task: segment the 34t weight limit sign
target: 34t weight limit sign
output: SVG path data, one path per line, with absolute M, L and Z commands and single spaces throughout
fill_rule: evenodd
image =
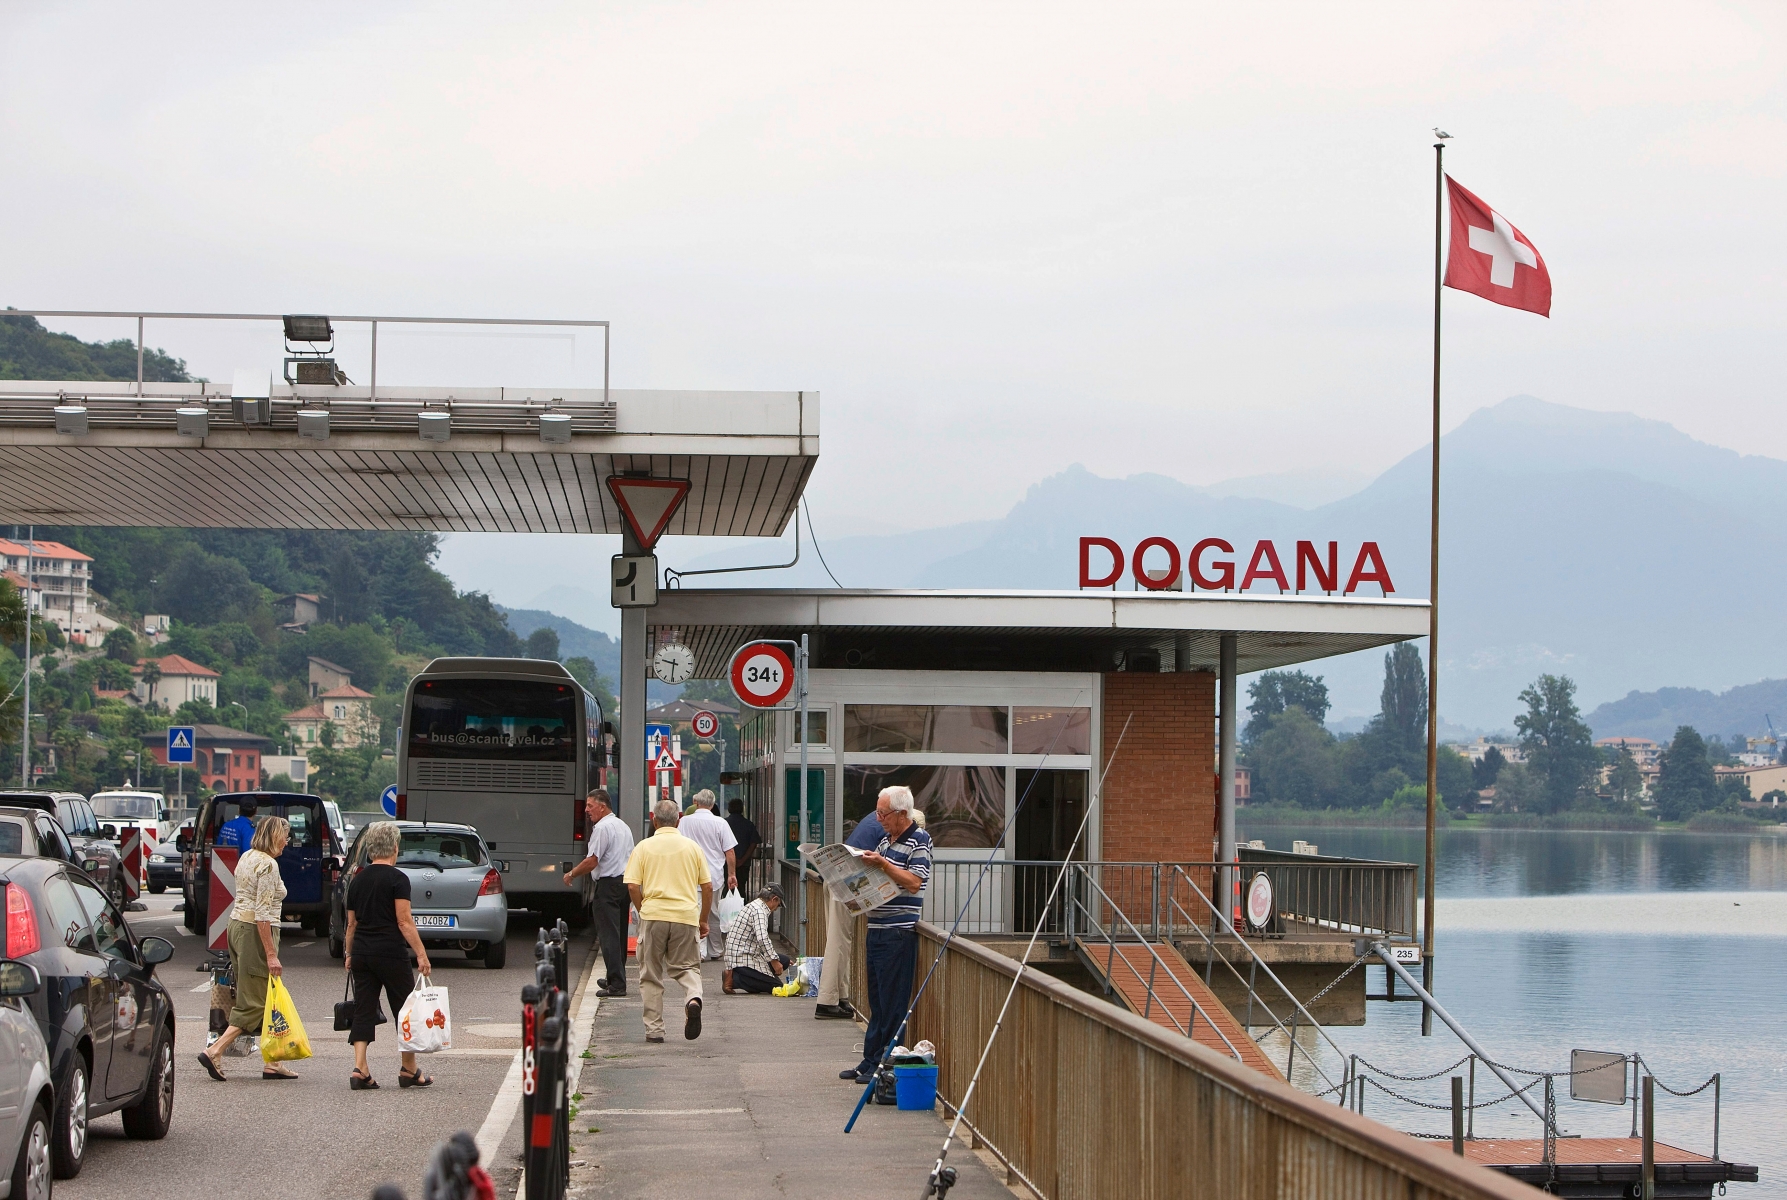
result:
M 730 665 L 729 676 L 734 693 L 742 704 L 756 709 L 770 709 L 782 706 L 793 690 L 795 679 L 792 643 L 760 641 L 745 644 L 735 651 Z

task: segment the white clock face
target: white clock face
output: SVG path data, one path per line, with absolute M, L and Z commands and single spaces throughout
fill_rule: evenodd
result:
M 668 684 L 681 684 L 692 677 L 695 665 L 694 653 L 685 645 L 673 643 L 660 647 L 653 658 L 654 675 L 661 681 Z

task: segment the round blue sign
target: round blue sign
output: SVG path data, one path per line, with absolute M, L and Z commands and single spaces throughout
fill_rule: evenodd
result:
M 397 789 L 395 784 L 385 787 L 380 799 L 382 809 L 387 817 L 395 818 L 397 814 Z

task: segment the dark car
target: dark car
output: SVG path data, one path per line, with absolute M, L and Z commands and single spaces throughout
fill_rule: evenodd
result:
M 189 839 L 195 822 L 189 818 L 178 827 L 171 838 L 158 844 L 149 856 L 147 867 L 149 891 L 154 894 L 162 894 L 170 887 L 180 888 L 184 881 L 182 852 L 178 848 L 182 837 Z
M 57 1178 L 71 1178 L 80 1171 L 87 1146 L 90 1119 L 122 1109 L 125 1131 L 131 1138 L 158 1139 L 167 1133 L 173 1110 L 175 1019 L 170 997 L 154 974 L 155 965 L 172 957 L 175 948 L 163 937 L 134 938 L 120 911 L 83 872 L 50 858 L 0 857 L 0 886 L 4 889 L 5 957 L 35 967 L 44 986 L 28 1000 L 48 1047 L 55 1101 L 51 1124 L 52 1165 Z
M 93 810 L 84 798 L 72 793 L 61 794 L 20 790 L 0 790 L 0 805 L 35 809 L 52 817 L 64 834 L 72 853 L 64 855 L 42 848 L 37 853 L 48 853 L 79 865 L 100 882 L 101 888 L 119 905 L 125 904 L 123 873 L 119 847 L 115 841 L 105 836 Z
M 283 915 L 320 935 L 327 935 L 331 897 L 343 860 L 343 850 L 331 828 L 320 797 L 305 794 L 258 792 L 219 794 L 201 806 L 192 831 L 175 841 L 182 855 L 186 927 L 198 934 L 208 928 L 211 856 L 220 827 L 240 814 L 243 803 L 253 803 L 257 817 L 280 816 L 291 824 L 291 840 L 277 861 L 287 890 Z

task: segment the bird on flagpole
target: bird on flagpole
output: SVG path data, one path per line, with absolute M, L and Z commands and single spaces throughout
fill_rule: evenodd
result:
M 1437 139 L 1444 140 L 1451 139 L 1453 135 L 1443 131 L 1437 127 L 1433 127 L 1433 132 Z

